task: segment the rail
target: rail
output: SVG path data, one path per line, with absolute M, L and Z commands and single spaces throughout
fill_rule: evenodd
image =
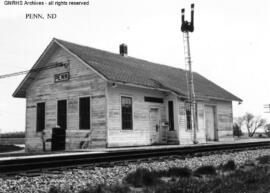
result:
M 135 161 L 140 159 L 151 158 L 155 158 L 165 156 L 175 156 L 173 155 L 182 156 L 193 155 L 194 157 L 199 156 L 195 154 L 210 153 L 222 153 L 230 151 L 240 151 L 248 149 L 263 148 L 270 148 L 270 141 L 266 141 L 262 142 L 253 142 L 245 143 L 205 145 L 199 146 L 175 147 L 171 147 L 159 149 L 147 149 L 123 150 L 114 152 L 94 153 L 76 154 L 76 153 L 67 155 L 63 154 L 61 155 L 47 156 L 27 157 L 15 159 L 0 160 L 0 175 L 6 175 L 4 174 L 15 175 L 24 172 L 35 170 L 40 170 L 40 171 L 48 169 L 59 168 L 77 167 L 81 165 L 88 165 L 90 166 L 94 164 L 108 164 L 121 161 Z

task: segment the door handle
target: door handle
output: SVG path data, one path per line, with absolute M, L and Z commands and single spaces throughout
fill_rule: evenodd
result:
M 156 124 L 156 131 L 157 133 L 159 129 L 159 125 L 157 124 Z

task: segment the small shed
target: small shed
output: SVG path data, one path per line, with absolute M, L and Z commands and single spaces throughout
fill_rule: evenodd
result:
M 155 63 L 127 56 L 127 47 L 121 47 L 119 54 L 109 52 L 57 39 L 53 39 L 13 94 L 14 97 L 26 99 L 26 150 L 31 151 L 41 151 L 46 140 L 46 149 L 51 149 L 51 140 L 55 127 L 59 126 L 64 132 L 64 137 L 58 139 L 64 142 L 63 149 L 69 150 L 73 149 L 139 146 L 158 144 L 191 144 L 194 136 L 191 127 L 191 112 L 188 103 L 188 94 L 186 76 L 186 71 L 181 69 Z M 196 96 L 197 120 L 198 124 L 197 137 L 200 144 L 206 141 L 232 139 L 232 124 L 233 118 L 232 101 L 242 101 L 242 100 L 194 71 L 194 82 Z

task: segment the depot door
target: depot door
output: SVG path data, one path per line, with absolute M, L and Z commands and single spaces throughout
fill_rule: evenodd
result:
M 67 101 L 65 100 L 61 100 L 57 102 L 57 125 L 60 127 L 53 128 L 52 133 L 52 151 L 58 151 L 65 150 L 66 131 L 67 127 Z
M 66 130 L 62 129 L 58 127 L 52 129 L 52 137 L 51 142 L 52 142 L 51 146 L 51 150 L 54 151 L 60 151 L 65 150 L 65 142 L 66 134 Z
M 206 136 L 206 140 L 208 141 L 212 141 L 216 140 L 216 136 L 215 119 L 215 107 L 213 106 L 205 106 L 205 122 Z
M 150 111 L 150 132 L 151 142 L 152 144 L 157 143 L 161 142 L 160 141 L 160 120 L 161 120 L 160 116 L 160 112 L 159 108 L 151 108 Z

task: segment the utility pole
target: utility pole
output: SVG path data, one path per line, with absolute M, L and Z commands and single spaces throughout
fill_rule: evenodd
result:
M 12 73 L 8 74 L 0 75 L 0 79 L 8 78 L 10 77 L 22 75 L 27 74 L 31 72 L 38 72 L 40 71 L 49 69 L 63 66 L 67 68 L 69 68 L 69 64 L 70 62 L 69 60 L 65 62 L 60 62 L 48 63 L 47 66 L 39 68 L 34 68 L 30 70 L 28 70 Z
M 182 17 L 182 21 L 181 30 L 183 33 L 184 51 L 185 59 L 185 63 L 187 67 L 188 65 L 188 71 L 186 71 L 187 75 L 188 97 L 188 102 L 191 113 L 192 114 L 191 119 L 191 127 L 193 130 L 193 143 L 196 144 L 198 143 L 197 138 L 197 126 L 196 107 L 196 100 L 195 96 L 194 85 L 192 67 L 191 55 L 190 50 L 189 33 L 194 31 L 194 4 L 191 4 L 191 22 L 185 21 L 185 9 L 181 10 Z

